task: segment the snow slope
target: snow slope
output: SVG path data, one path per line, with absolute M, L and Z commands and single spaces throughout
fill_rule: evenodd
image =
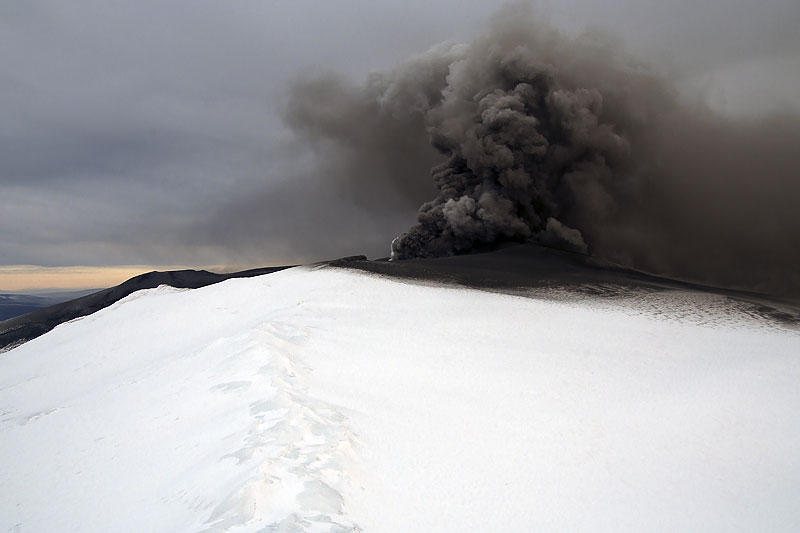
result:
M 725 298 L 697 293 L 646 292 L 613 302 L 543 290 L 527 298 L 462 289 L 409 284 L 346 270 L 295 268 L 266 276 L 231 280 L 196 290 L 162 288 L 140 291 L 97 313 L 69 323 L 0 356 L 0 528 L 10 531 L 369 531 L 673 531 L 800 530 L 800 333 L 752 314 Z

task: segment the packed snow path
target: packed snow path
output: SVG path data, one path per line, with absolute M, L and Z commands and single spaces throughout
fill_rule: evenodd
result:
M 299 268 L 257 278 L 238 279 L 191 291 L 162 288 L 139 292 L 96 314 L 74 321 L 0 356 L 0 529 L 11 531 L 230 531 L 234 532 L 325 531 L 401 532 L 420 531 L 667 531 L 800 531 L 800 336 L 797 331 L 754 317 L 723 298 L 689 293 L 645 293 L 619 303 L 546 294 L 525 298 L 461 289 L 414 285 L 341 270 Z

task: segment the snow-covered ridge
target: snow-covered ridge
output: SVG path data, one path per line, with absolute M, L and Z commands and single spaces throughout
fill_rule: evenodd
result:
M 646 291 L 617 302 L 544 293 L 528 298 L 454 288 L 423 286 L 340 269 L 296 269 L 184 291 L 163 287 L 135 293 L 105 310 L 72 322 L 0 356 L 0 528 L 13 531 L 516 531 L 539 530 L 793 530 L 800 522 L 800 463 L 796 445 L 800 440 L 800 334 L 794 329 L 732 308 L 717 296 Z
M 266 267 L 221 274 L 200 270 L 180 270 L 160 272 L 150 272 L 138 275 L 116 286 L 105 289 L 79 291 L 82 296 L 75 295 L 70 298 L 63 294 L 53 293 L 60 299 L 37 309 L 5 320 L 0 316 L 0 354 L 22 344 L 51 330 L 59 324 L 85 316 L 107 307 L 120 300 L 138 291 L 165 285 L 182 288 L 197 288 L 220 282 L 227 279 L 258 276 L 289 268 L 288 267 Z

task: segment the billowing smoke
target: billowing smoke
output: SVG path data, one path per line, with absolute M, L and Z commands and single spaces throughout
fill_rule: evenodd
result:
M 594 31 L 570 37 L 516 8 L 500 15 L 488 34 L 468 44 L 444 43 L 385 74 L 374 74 L 363 87 L 336 90 L 345 106 L 320 105 L 320 99 L 308 98 L 310 87 L 323 95 L 324 82 L 306 82 L 298 88 L 287 117 L 295 130 L 318 144 L 321 138 L 336 149 L 346 147 L 349 167 L 373 166 L 375 161 L 395 161 L 387 173 L 333 172 L 356 199 L 368 192 L 371 203 L 392 210 L 425 190 L 428 176 L 402 173 L 430 160 L 433 152 L 419 141 L 428 141 L 440 156 L 430 173 L 436 194 L 419 209 L 417 224 L 391 242 L 394 259 L 450 255 L 485 249 L 504 241 L 535 241 L 591 254 L 652 272 L 726 286 L 800 294 L 800 220 L 796 204 L 800 194 L 800 121 L 795 114 L 747 119 L 718 116 L 699 103 L 686 105 L 668 79 L 629 55 L 615 40 Z M 363 150 L 352 150 L 354 139 L 372 139 Z

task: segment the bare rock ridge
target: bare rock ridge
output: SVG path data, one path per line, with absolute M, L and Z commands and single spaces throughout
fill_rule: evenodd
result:
M 317 263 L 318 267 L 346 268 L 412 281 L 451 284 L 513 294 L 528 295 L 537 290 L 562 289 L 592 296 L 614 298 L 633 291 L 687 291 L 711 293 L 726 297 L 746 305 L 751 312 L 772 320 L 800 327 L 800 302 L 791 299 L 707 286 L 656 276 L 622 267 L 579 252 L 571 252 L 534 244 L 504 246 L 488 252 L 442 257 L 391 261 L 387 258 L 369 261 L 363 254 Z M 93 313 L 110 305 L 138 290 L 167 285 L 178 288 L 199 288 L 233 278 L 257 276 L 276 272 L 289 266 L 253 269 L 224 275 L 201 270 L 186 270 L 148 273 L 137 276 L 115 287 L 0 322 L 0 353 L 46 333 L 61 323 Z

